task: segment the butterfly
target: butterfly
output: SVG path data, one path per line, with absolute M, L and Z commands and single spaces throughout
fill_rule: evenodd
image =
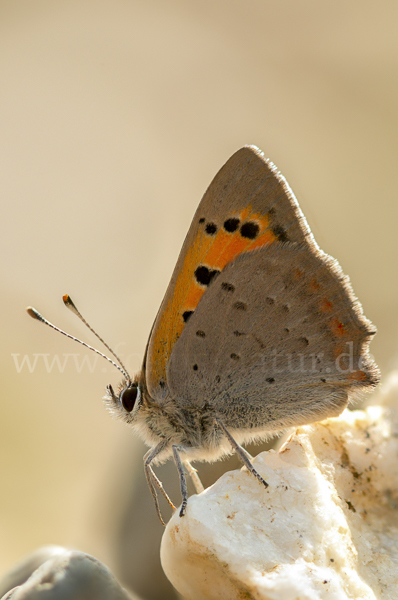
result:
M 160 519 L 163 523 L 157 496 L 158 489 L 175 509 L 152 467 L 173 456 L 179 474 L 182 500 L 179 516 L 185 515 L 188 499 L 185 469 L 189 472 L 198 493 L 204 489 L 191 461 L 214 461 L 234 451 L 252 474 L 266 487 L 267 483 L 254 468 L 242 444 L 262 440 L 288 427 L 306 424 L 339 414 L 360 391 L 373 389 L 379 379 L 379 371 L 367 349 L 376 329 L 366 318 L 348 280 L 335 260 L 319 249 L 287 181 L 256 146 L 246 146 L 237 151 L 218 172 L 203 197 L 194 216 L 148 341 L 141 370 L 133 379 L 121 368 L 124 378 L 116 392 L 110 384 L 105 398 L 112 411 L 135 429 L 150 448 L 144 458 L 145 475 Z M 65 296 L 65 303 L 78 313 L 70 298 Z

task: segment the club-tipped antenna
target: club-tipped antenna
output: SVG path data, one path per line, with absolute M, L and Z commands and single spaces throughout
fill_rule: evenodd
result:
M 87 322 L 82 316 L 71 299 L 68 295 L 64 295 L 63 300 L 66 306 L 79 317 L 82 321 L 104 345 L 111 353 L 119 363 L 119 365 L 106 355 L 87 343 L 75 337 L 56 326 L 46 319 L 33 307 L 29 307 L 26 309 L 28 314 L 33 318 L 47 325 L 56 331 L 77 342 L 101 356 L 118 369 L 130 384 L 132 380 L 121 360 Z
M 84 318 L 68 294 L 63 295 L 63 301 L 66 307 L 70 309 L 86 326 L 108 350 L 120 365 L 125 375 L 129 382 L 131 382 L 131 378 L 128 374 L 127 370 L 121 360 L 118 356 L 110 347 L 89 324 Z

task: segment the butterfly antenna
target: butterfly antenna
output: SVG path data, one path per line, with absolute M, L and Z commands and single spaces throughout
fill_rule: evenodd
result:
M 121 365 L 119 365 L 110 358 L 92 346 L 66 332 L 53 324 L 42 316 L 35 308 L 29 307 L 26 309 L 28 314 L 33 318 L 47 325 L 56 331 L 77 342 L 104 358 L 119 370 L 123 375 L 127 381 L 131 383 L 131 378 L 124 366 L 122 362 L 117 356 L 102 339 L 89 325 L 84 319 L 68 295 L 64 295 L 63 299 L 66 306 L 75 313 L 106 347 Z
M 126 377 L 130 383 L 132 381 L 122 361 L 110 347 L 99 335 L 89 324 L 84 318 L 68 294 L 63 295 L 63 301 L 66 307 L 70 309 L 86 326 L 108 350 L 118 362 L 122 369 Z

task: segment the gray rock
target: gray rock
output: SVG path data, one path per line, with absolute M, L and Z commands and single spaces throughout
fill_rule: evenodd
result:
M 51 558 L 66 552 L 65 548 L 58 546 L 51 545 L 41 547 L 21 559 L 13 568 L 0 578 L 0 598 L 2 597 L 14 587 L 21 585 L 28 579 L 37 568 Z
M 138 600 L 138 596 L 133 596 L 123 589 L 109 569 L 94 557 L 81 552 L 63 550 L 65 551 L 54 556 L 39 566 L 25 582 L 10 590 L 3 596 L 2 600 Z

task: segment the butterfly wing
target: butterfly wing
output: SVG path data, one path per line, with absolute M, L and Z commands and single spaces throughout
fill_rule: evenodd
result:
M 254 249 L 267 247 L 280 242 L 314 243 L 308 226 L 286 181 L 273 164 L 253 145 L 238 150 L 220 170 L 210 185 L 198 207 L 187 235 L 166 293 L 152 329 L 144 362 L 144 370 L 147 388 L 151 397 L 159 402 L 168 395 L 167 369 L 174 346 L 195 312 L 200 301 L 217 275 L 238 256 Z
M 368 354 L 368 344 L 375 330 L 364 316 L 348 282 L 337 262 L 314 247 L 304 243 L 277 243 L 242 254 L 225 268 L 206 292 L 173 348 L 167 374 L 170 393 L 186 406 L 210 406 L 231 430 L 277 430 L 292 424 L 308 423 L 339 413 L 346 404 L 349 393 L 376 384 L 378 371 Z

